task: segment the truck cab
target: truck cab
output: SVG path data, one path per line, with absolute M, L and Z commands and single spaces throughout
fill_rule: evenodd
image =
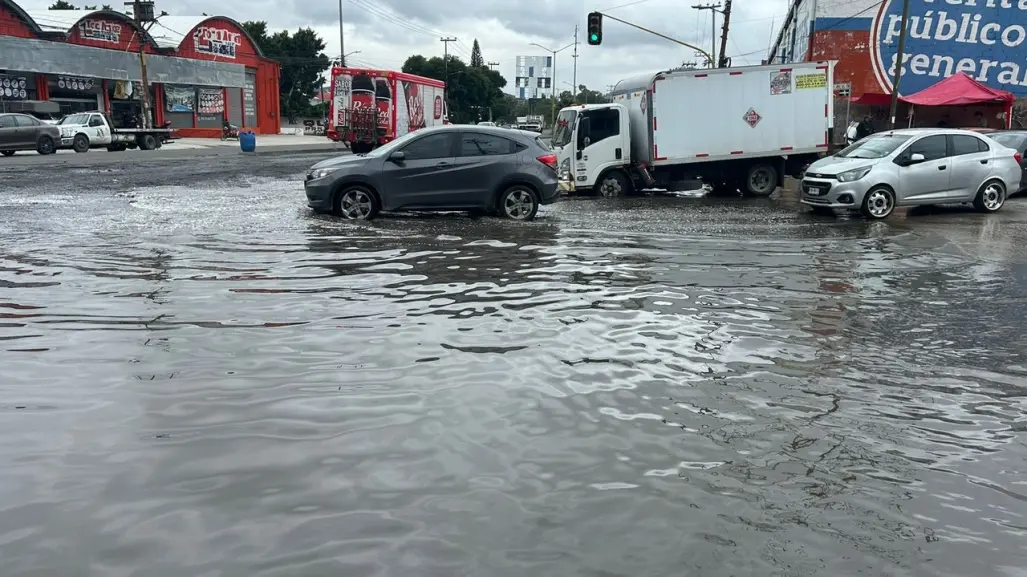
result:
M 604 196 L 617 196 L 630 193 L 633 187 L 629 168 L 632 161 L 630 139 L 628 108 L 618 103 L 579 105 L 563 108 L 557 117 L 556 126 L 551 144 L 558 156 L 558 170 L 561 189 L 569 192 L 580 191 L 585 192 L 595 190 Z

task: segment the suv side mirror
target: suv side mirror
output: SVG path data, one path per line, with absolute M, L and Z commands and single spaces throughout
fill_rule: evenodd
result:
M 400 163 L 404 162 L 405 158 L 405 153 L 401 151 L 396 151 L 398 152 L 394 152 L 390 155 L 388 160 L 394 163 Z

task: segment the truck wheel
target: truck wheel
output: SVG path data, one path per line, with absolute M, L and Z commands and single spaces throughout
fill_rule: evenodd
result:
M 776 190 L 778 178 L 777 170 L 772 165 L 766 164 L 758 164 L 749 167 L 746 174 L 745 187 L 745 192 L 747 196 L 764 197 L 768 197 Z
M 625 175 L 619 171 L 615 170 L 604 175 L 598 186 L 598 190 L 603 197 L 613 197 L 626 196 L 632 192 L 632 187 L 631 183 Z
M 149 134 L 143 134 L 138 139 L 139 148 L 145 151 L 154 150 L 156 147 L 156 139 L 153 135 Z
M 3 156 L 8 157 L 15 155 L 15 151 L 11 150 L 2 150 L 4 151 L 0 151 L 0 152 Z
M 73 142 L 73 150 L 77 153 L 85 153 L 89 151 L 90 147 L 90 142 L 87 136 L 83 134 L 79 134 L 74 137 Z

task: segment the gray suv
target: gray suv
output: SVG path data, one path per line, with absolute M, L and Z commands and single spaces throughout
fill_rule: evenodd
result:
M 353 220 L 369 220 L 380 211 L 416 210 L 463 210 L 482 211 L 524 221 L 533 219 L 540 205 L 554 202 L 558 197 L 557 157 L 539 138 L 537 134 L 491 127 L 463 125 L 444 125 L 419 130 L 401 137 L 366 154 L 346 156 L 321 162 L 313 166 L 306 176 L 305 189 L 308 206 L 318 212 L 331 213 Z

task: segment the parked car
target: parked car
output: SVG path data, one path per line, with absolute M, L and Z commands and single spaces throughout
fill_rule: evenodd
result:
M 1027 188 L 1027 130 L 1012 130 L 998 131 L 987 135 L 1000 144 L 1016 150 L 1021 155 L 1021 181 L 1019 189 L 1014 192 L 1024 192 Z
M 960 129 L 902 129 L 875 134 L 851 145 L 834 155 L 819 160 L 810 165 L 801 182 L 801 202 L 820 214 L 838 209 L 858 209 L 866 218 L 881 219 L 888 217 L 897 206 L 972 203 L 981 212 L 995 212 L 1002 208 L 1009 191 L 1019 191 L 1022 178 L 1022 154 L 982 134 Z
M 60 139 L 60 128 L 43 122 L 27 114 L 0 114 L 0 153 L 4 156 L 12 156 L 18 151 L 29 151 L 34 150 L 43 155 L 53 154 L 57 149 L 57 143 Z
M 348 219 L 367 220 L 376 216 L 379 211 L 417 210 L 479 210 L 525 221 L 533 219 L 540 205 L 554 202 L 558 197 L 556 156 L 532 133 L 469 125 L 444 125 L 421 129 L 408 134 L 363 155 L 349 155 L 321 162 L 313 166 L 306 176 L 305 189 L 308 206 L 318 212 L 330 212 Z

